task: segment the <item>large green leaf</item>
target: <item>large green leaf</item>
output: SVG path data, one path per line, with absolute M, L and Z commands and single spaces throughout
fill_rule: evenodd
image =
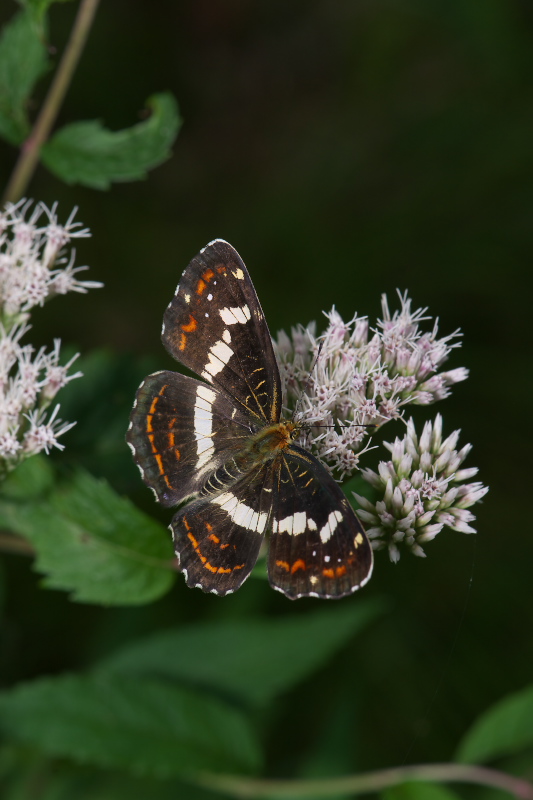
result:
M 47 69 L 47 52 L 43 39 L 42 30 L 29 11 L 17 14 L 3 29 L 0 39 L 0 136 L 17 146 L 25 139 L 29 131 L 29 124 L 26 112 L 26 103 L 37 81 Z
M 25 483 L 15 476 L 7 485 L 7 495 L 0 503 L 0 516 L 4 526 L 28 539 L 36 550 L 35 569 L 47 575 L 43 583 L 49 587 L 70 591 L 74 600 L 115 605 L 142 604 L 156 599 L 169 589 L 175 574 L 172 568 L 173 551 L 170 537 L 165 528 L 138 510 L 126 499 L 119 497 L 108 484 L 80 471 L 71 481 L 40 498 L 35 499 L 35 490 L 29 487 L 26 496 L 18 496 Z M 28 468 L 22 475 L 33 475 Z
M 108 189 L 111 183 L 137 180 L 145 177 L 148 170 L 158 165 L 170 157 L 172 146 L 180 126 L 180 121 L 176 101 L 170 93 L 161 93 L 150 98 L 146 103 L 152 112 L 148 119 L 129 128 L 114 132 L 107 130 L 96 120 L 73 123 L 59 130 L 41 150 L 42 162 L 57 176 L 69 184 L 79 183 L 97 189 Z
M 482 715 L 474 724 L 464 737 L 458 749 L 457 758 L 461 763 L 477 763 L 516 753 L 528 747 L 533 747 L 533 687 L 530 686 L 503 699 Z
M 155 675 L 184 680 L 191 684 L 212 688 L 249 703 L 258 704 L 266 703 L 306 677 L 329 659 L 335 652 L 376 618 L 383 608 L 380 604 L 353 598 L 344 605 L 299 615 L 284 616 L 275 619 L 229 620 L 202 623 L 154 634 L 123 649 L 99 663 L 99 670 L 121 675 Z
M 239 772 L 251 772 L 260 766 L 259 749 L 251 728 L 242 714 L 229 705 L 211 697 L 161 681 L 120 676 L 85 676 L 65 675 L 35 681 L 0 694 L 0 730 L 13 740 L 33 746 L 46 755 L 69 758 L 79 763 L 109 768 L 120 768 L 136 774 L 163 777 L 189 775 L 201 770 Z

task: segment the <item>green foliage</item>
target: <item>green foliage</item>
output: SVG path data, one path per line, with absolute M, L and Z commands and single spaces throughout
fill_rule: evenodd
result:
M 518 753 L 526 748 L 533 748 L 533 687 L 530 686 L 503 699 L 483 714 L 474 724 L 462 740 L 456 758 L 463 763 L 482 763 L 493 759 Z
M 37 81 L 47 71 L 48 65 L 47 53 L 43 38 L 43 31 L 37 22 L 33 13 L 24 11 L 17 14 L 3 29 L 0 40 L 0 135 L 12 144 L 18 145 L 27 137 L 30 128 L 26 109 L 27 102 Z
M 248 772 L 257 769 L 260 763 L 259 749 L 252 729 L 240 712 L 219 700 L 162 681 L 110 675 L 86 676 L 65 675 L 60 677 L 38 680 L 0 694 L 0 729 L 13 740 L 38 748 L 45 755 L 67 757 L 78 763 L 124 769 L 135 774 L 165 777 L 190 774 L 202 770 Z
M 371 601 L 347 604 L 343 607 L 323 609 L 304 615 L 287 615 L 277 619 L 229 620 L 203 623 L 158 633 L 140 640 L 111 656 L 99 665 L 99 670 L 108 673 L 122 675 L 160 676 L 219 691 L 250 704 L 267 704 L 281 693 L 291 688 L 328 661 L 334 653 L 376 618 L 382 609 L 382 605 Z
M 180 120 L 176 102 L 170 93 L 163 93 L 152 96 L 146 103 L 152 112 L 148 119 L 124 130 L 113 132 L 106 129 L 97 120 L 74 123 L 61 128 L 41 150 L 42 162 L 57 176 L 69 184 L 80 184 L 97 189 L 108 189 L 112 182 L 122 182 L 136 180 L 146 177 L 147 171 L 169 158 L 171 154 L 170 148 L 179 130 Z
M 129 500 L 119 497 L 107 483 L 80 471 L 68 480 L 57 485 L 51 484 L 51 474 L 44 458 L 33 457 L 19 467 L 5 483 L 0 502 L 0 515 L 5 526 L 28 539 L 36 550 L 35 569 L 45 574 L 44 586 L 70 591 L 75 601 L 109 604 L 144 604 L 166 593 L 174 579 L 171 563 L 173 552 L 168 531 L 138 510 Z
M 392 787 L 381 794 L 381 800 L 459 800 L 459 795 L 446 787 L 425 782 L 409 782 L 398 786 Z

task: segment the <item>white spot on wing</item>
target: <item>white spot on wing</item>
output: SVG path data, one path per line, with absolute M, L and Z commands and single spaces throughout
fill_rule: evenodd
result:
M 320 537 L 323 543 L 327 542 L 331 537 L 335 531 L 338 525 L 342 521 L 343 517 L 342 512 L 335 510 L 329 514 L 328 519 L 324 526 L 320 529 Z
M 228 344 L 231 343 L 231 335 L 229 330 L 227 329 L 225 329 L 222 335 L 223 340 Z
M 220 315 L 226 325 L 232 325 L 237 323 L 244 324 L 251 318 L 249 307 L 245 305 L 241 307 L 232 307 L 224 308 L 219 310 Z
M 213 296 L 210 292 L 207 296 L 207 300 L 212 302 Z

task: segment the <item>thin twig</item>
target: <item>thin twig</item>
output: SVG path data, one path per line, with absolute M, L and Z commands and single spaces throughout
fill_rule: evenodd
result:
M 370 792 L 378 792 L 388 787 L 409 781 L 450 782 L 460 782 L 477 784 L 504 790 L 522 800 L 533 800 L 533 784 L 502 772 L 474 765 L 466 765 L 450 763 L 406 766 L 387 769 L 364 774 L 333 778 L 309 780 L 296 780 L 258 779 L 239 776 L 204 774 L 195 777 L 194 782 L 205 787 L 223 792 L 238 798 L 246 798 L 250 800 L 267 797 L 326 797 L 337 794 L 357 795 Z
M 10 533 L 1 531 L 0 534 L 0 552 L 7 552 L 29 556 L 35 556 L 35 551 L 33 547 L 26 539 Z
M 100 0 L 81 0 L 77 15 L 67 45 L 31 134 L 22 146 L 20 154 L 4 195 L 3 202 L 15 202 L 24 194 L 38 163 L 41 147 L 48 138 L 71 81 L 85 44 Z

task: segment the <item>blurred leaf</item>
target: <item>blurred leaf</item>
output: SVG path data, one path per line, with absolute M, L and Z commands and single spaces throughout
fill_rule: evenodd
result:
M 168 590 L 174 579 L 174 573 L 170 566 L 173 555 L 172 545 L 166 529 L 138 510 L 126 499 L 118 496 L 108 484 L 80 471 L 70 482 L 50 493 L 46 499 L 34 503 L 22 502 L 0 502 L 0 516 L 6 526 L 30 540 L 37 552 L 35 569 L 46 574 L 44 586 L 72 591 L 74 600 L 78 601 L 117 605 L 142 604 L 158 598 Z
M 459 796 L 454 792 L 449 789 L 438 784 L 423 782 L 410 782 L 393 787 L 381 793 L 382 800 L 459 800 Z
M 99 670 L 116 674 L 145 674 L 185 680 L 189 683 L 218 690 L 253 704 L 264 704 L 302 680 L 321 666 L 340 648 L 382 613 L 383 605 L 369 601 L 363 603 L 359 599 L 345 605 L 302 615 L 283 616 L 275 619 L 231 620 L 203 623 L 155 634 L 138 641 L 99 663 Z
M 4 499 L 27 502 L 32 499 L 44 495 L 52 489 L 54 482 L 54 471 L 49 459 L 43 455 L 35 455 L 26 460 L 7 476 L 0 486 L 0 500 Z
M 457 753 L 457 760 L 463 763 L 482 763 L 503 756 L 513 754 L 527 747 L 533 746 L 533 687 L 529 687 L 521 691 L 508 696 L 496 704 L 478 719 L 462 740 Z
M 260 753 L 253 732 L 243 716 L 227 704 L 192 691 L 159 681 L 120 676 L 64 676 L 33 681 L 0 694 L 0 729 L 9 737 L 38 748 L 47 755 L 71 758 L 77 762 L 101 767 L 122 768 L 136 774 L 164 777 L 186 775 L 201 770 L 248 772 L 259 767 Z
M 46 48 L 42 38 L 42 31 L 30 12 L 21 12 L 15 16 L 4 26 L 0 40 L 0 135 L 12 144 L 18 145 L 25 139 L 29 131 L 29 124 L 26 112 L 26 103 L 38 79 L 46 72 L 48 64 Z
M 34 19 L 41 20 L 49 7 L 55 3 L 59 3 L 72 2 L 72 0 L 19 0 L 20 3 L 33 14 Z
M 83 372 L 83 379 L 69 382 L 61 391 L 60 398 L 62 419 L 78 420 L 77 425 L 68 433 L 67 448 L 61 455 L 61 464 L 69 462 L 108 479 L 117 490 L 129 494 L 132 487 L 138 487 L 141 492 L 146 491 L 125 441 L 128 418 L 138 385 L 145 376 L 158 368 L 158 363 L 146 358 L 141 359 L 125 354 L 118 354 L 105 349 L 98 349 L 80 357 L 76 362 L 76 368 Z M 146 492 L 150 504 L 154 506 L 152 493 Z
M 148 119 L 130 128 L 114 132 L 107 130 L 96 120 L 73 123 L 60 129 L 42 149 L 42 161 L 55 175 L 69 184 L 77 183 L 96 189 L 108 189 L 112 182 L 132 181 L 146 177 L 147 171 L 168 159 L 171 154 L 170 148 L 175 139 L 181 123 L 175 99 L 170 93 L 161 93 L 151 97 L 146 103 L 152 113 Z

